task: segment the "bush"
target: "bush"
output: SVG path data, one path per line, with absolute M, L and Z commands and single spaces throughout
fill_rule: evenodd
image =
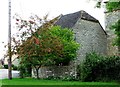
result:
M 120 57 L 116 56 L 108 57 L 104 57 L 97 54 L 93 52 L 93 53 L 88 54 L 87 53 L 86 58 L 83 62 L 81 68 L 81 74 L 80 74 L 82 82 L 83 81 L 109 81 L 116 80 L 120 80 L 120 71 L 119 73 L 120 67 Z
M 101 60 L 102 59 L 103 59 L 101 56 L 93 52 L 94 53 L 86 54 L 86 58 L 83 62 L 83 63 L 81 67 L 82 67 L 81 70 L 82 68 L 81 73 L 81 80 L 84 81 L 94 81 L 96 78 L 98 74 L 98 72 L 94 72 L 94 70 L 97 71 L 99 71 L 99 68 L 95 68 L 97 67 L 97 64 L 98 66 Z M 102 66 L 101 67 L 102 69 Z M 99 73 L 100 75 L 100 72 Z
M 18 70 L 20 71 L 20 78 L 24 78 L 25 76 L 25 66 L 22 64 L 18 66 Z
M 118 56 L 114 56 L 110 57 L 107 57 L 104 62 L 105 62 L 105 68 L 104 66 L 105 72 L 105 76 L 110 80 L 120 80 L 120 57 Z
M 6 69 L 8 69 L 8 65 L 5 64 L 4 67 Z
M 33 76 L 32 75 L 31 71 L 32 71 L 31 65 L 29 63 L 28 65 L 26 64 L 21 63 L 18 67 L 18 69 L 20 72 L 20 78 L 29 77 Z
M 18 67 L 12 64 L 12 70 L 18 70 Z M 4 66 L 5 69 L 8 69 L 8 65 L 6 63 Z
M 12 69 L 14 70 L 18 70 L 18 67 L 14 65 L 13 65 Z

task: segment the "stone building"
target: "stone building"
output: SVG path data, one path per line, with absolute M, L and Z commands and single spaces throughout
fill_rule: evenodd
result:
M 76 65 L 80 64 L 81 61 L 85 59 L 86 53 L 94 52 L 98 53 L 102 55 L 106 55 L 107 53 L 107 34 L 103 28 L 102 27 L 98 20 L 93 17 L 86 12 L 84 11 L 79 11 L 77 12 L 65 15 L 61 15 L 55 23 L 55 25 L 58 25 L 62 27 L 63 28 L 67 28 L 72 29 L 75 35 L 75 39 L 79 44 L 80 42 L 80 48 L 77 53 L 78 53 L 77 56 L 78 54 L 76 61 L 75 59 L 75 63 L 73 63 L 68 66 L 62 66 L 44 67 L 40 68 L 39 73 L 40 78 L 45 78 L 49 76 L 56 76 L 56 77 L 60 76 L 60 77 L 68 75 L 76 76 Z M 36 74 L 34 68 L 31 76 L 36 77 Z
M 80 11 L 73 13 L 65 15 L 62 15 L 59 19 L 55 24 L 55 25 L 59 25 L 64 28 L 68 28 L 72 29 L 75 34 L 75 38 L 78 43 L 80 43 L 80 49 L 78 51 L 78 56 L 77 60 L 78 62 L 82 61 L 85 57 L 86 53 L 94 52 L 104 55 L 108 54 L 107 53 L 107 34 L 103 28 L 102 27 L 98 20 L 93 17 L 86 12 L 82 10 L 83 11 Z
M 93 17 L 84 11 L 81 11 L 65 15 L 61 15 L 61 16 L 57 21 L 55 24 L 55 25 L 59 25 L 64 28 L 68 28 L 72 29 L 75 35 L 75 38 L 78 43 L 80 43 L 80 49 L 78 50 L 78 54 L 76 62 L 76 64 L 78 64 L 83 60 L 84 60 L 86 53 L 89 53 L 94 51 L 100 54 L 110 56 L 114 55 L 118 55 L 118 48 L 117 46 L 113 46 L 113 43 L 116 36 L 115 37 L 114 31 L 110 29 L 111 26 L 119 20 L 120 20 L 120 9 L 118 9 L 111 12 L 105 11 L 105 29 L 103 29 L 98 20 Z M 40 77 L 45 78 L 43 77 L 54 76 L 60 76 L 71 75 L 72 72 L 72 75 L 76 75 L 76 65 L 74 64 L 75 66 L 71 65 L 73 66 L 56 67 L 42 67 L 40 70 Z M 34 74 L 33 74 L 34 76 L 36 75 Z M 105 3 L 107 3 L 106 1 Z
M 109 56 L 114 55 L 118 55 L 118 47 L 113 45 L 113 44 L 115 37 L 114 31 L 110 29 L 111 26 L 119 20 L 120 20 L 120 10 L 118 10 L 111 12 L 107 12 L 106 10 L 105 15 L 105 28 L 107 35 L 108 33 L 107 42 L 107 53 Z

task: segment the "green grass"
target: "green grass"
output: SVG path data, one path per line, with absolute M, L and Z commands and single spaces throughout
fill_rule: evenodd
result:
M 22 79 L 16 78 L 11 80 L 6 79 L 2 80 L 2 84 L 3 86 L 1 87 L 27 87 L 25 86 L 30 87 L 39 87 L 44 85 L 45 86 L 43 87 L 48 86 L 46 87 L 51 86 L 53 87 L 54 86 L 57 87 L 55 86 L 64 87 L 74 87 L 72 86 L 81 87 L 120 87 L 120 85 L 118 83 L 112 82 L 87 82 L 73 81 L 68 81 L 54 80 L 41 80 L 29 78 Z

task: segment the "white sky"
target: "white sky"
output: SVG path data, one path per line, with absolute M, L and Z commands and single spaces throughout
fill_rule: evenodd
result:
M 61 14 L 65 14 L 72 13 L 82 10 L 84 10 L 99 20 L 102 25 L 104 25 L 104 18 L 103 9 L 96 9 L 94 8 L 95 4 L 93 1 L 87 2 L 90 0 L 11 0 L 12 4 L 12 18 L 14 14 L 17 13 L 22 17 L 26 18 L 30 16 L 32 14 L 30 13 L 36 14 L 41 17 L 42 17 L 47 14 L 49 13 L 49 18 L 53 18 Z M 7 43 L 8 39 L 8 30 L 7 32 L 8 28 L 8 0 L 1 0 L 0 7 L 0 12 L 1 10 L 0 17 L 0 21 L 1 19 L 0 23 L 1 27 L 0 38 L 0 59 L 4 57 L 3 56 L 5 53 L 4 49 L 5 51 L 4 45 Z M 15 33 L 16 29 L 13 28 L 14 24 L 12 26 L 12 33 Z M 4 42 L 5 42 L 5 44 L 1 43 Z M 13 22 L 13 19 L 12 20 Z

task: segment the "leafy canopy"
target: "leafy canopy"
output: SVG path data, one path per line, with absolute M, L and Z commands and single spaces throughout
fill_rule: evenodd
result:
M 60 60 L 56 60 L 59 62 L 56 62 L 57 65 L 60 64 L 66 65 L 67 64 L 76 57 L 76 52 L 78 49 L 79 48 L 79 44 L 74 40 L 74 33 L 69 29 L 68 28 L 64 28 L 64 29 L 59 26 L 55 26 L 50 29 L 50 34 L 51 32 L 52 36 L 57 37 L 59 38 L 63 46 L 62 52 L 62 56 L 61 56 Z
M 115 45 L 120 46 L 120 20 L 117 21 L 117 22 L 110 27 L 113 31 L 114 30 L 115 35 L 116 33 Z
M 109 12 L 115 11 L 116 10 L 120 10 L 120 0 L 116 1 L 118 0 L 109 0 L 106 4 L 106 8 L 108 11 Z M 103 1 L 104 3 L 104 0 L 93 0 L 97 2 L 95 7 L 100 8 L 101 8 L 102 4 Z
M 40 28 L 38 32 L 34 33 L 32 37 L 27 40 L 21 45 L 19 50 L 19 54 L 23 56 L 28 56 L 26 57 L 30 58 L 30 62 L 33 64 L 38 65 L 68 65 L 70 61 L 74 59 L 76 56 L 76 52 L 79 46 L 80 45 L 76 42 L 75 42 L 74 38 L 73 33 L 70 29 L 64 28 L 66 29 L 63 29 L 59 26 L 54 26 L 47 29 L 45 28 Z
M 108 12 L 112 12 L 112 11 L 120 9 L 120 1 L 116 2 L 113 2 L 109 1 L 106 5 L 106 7 L 108 11 Z

